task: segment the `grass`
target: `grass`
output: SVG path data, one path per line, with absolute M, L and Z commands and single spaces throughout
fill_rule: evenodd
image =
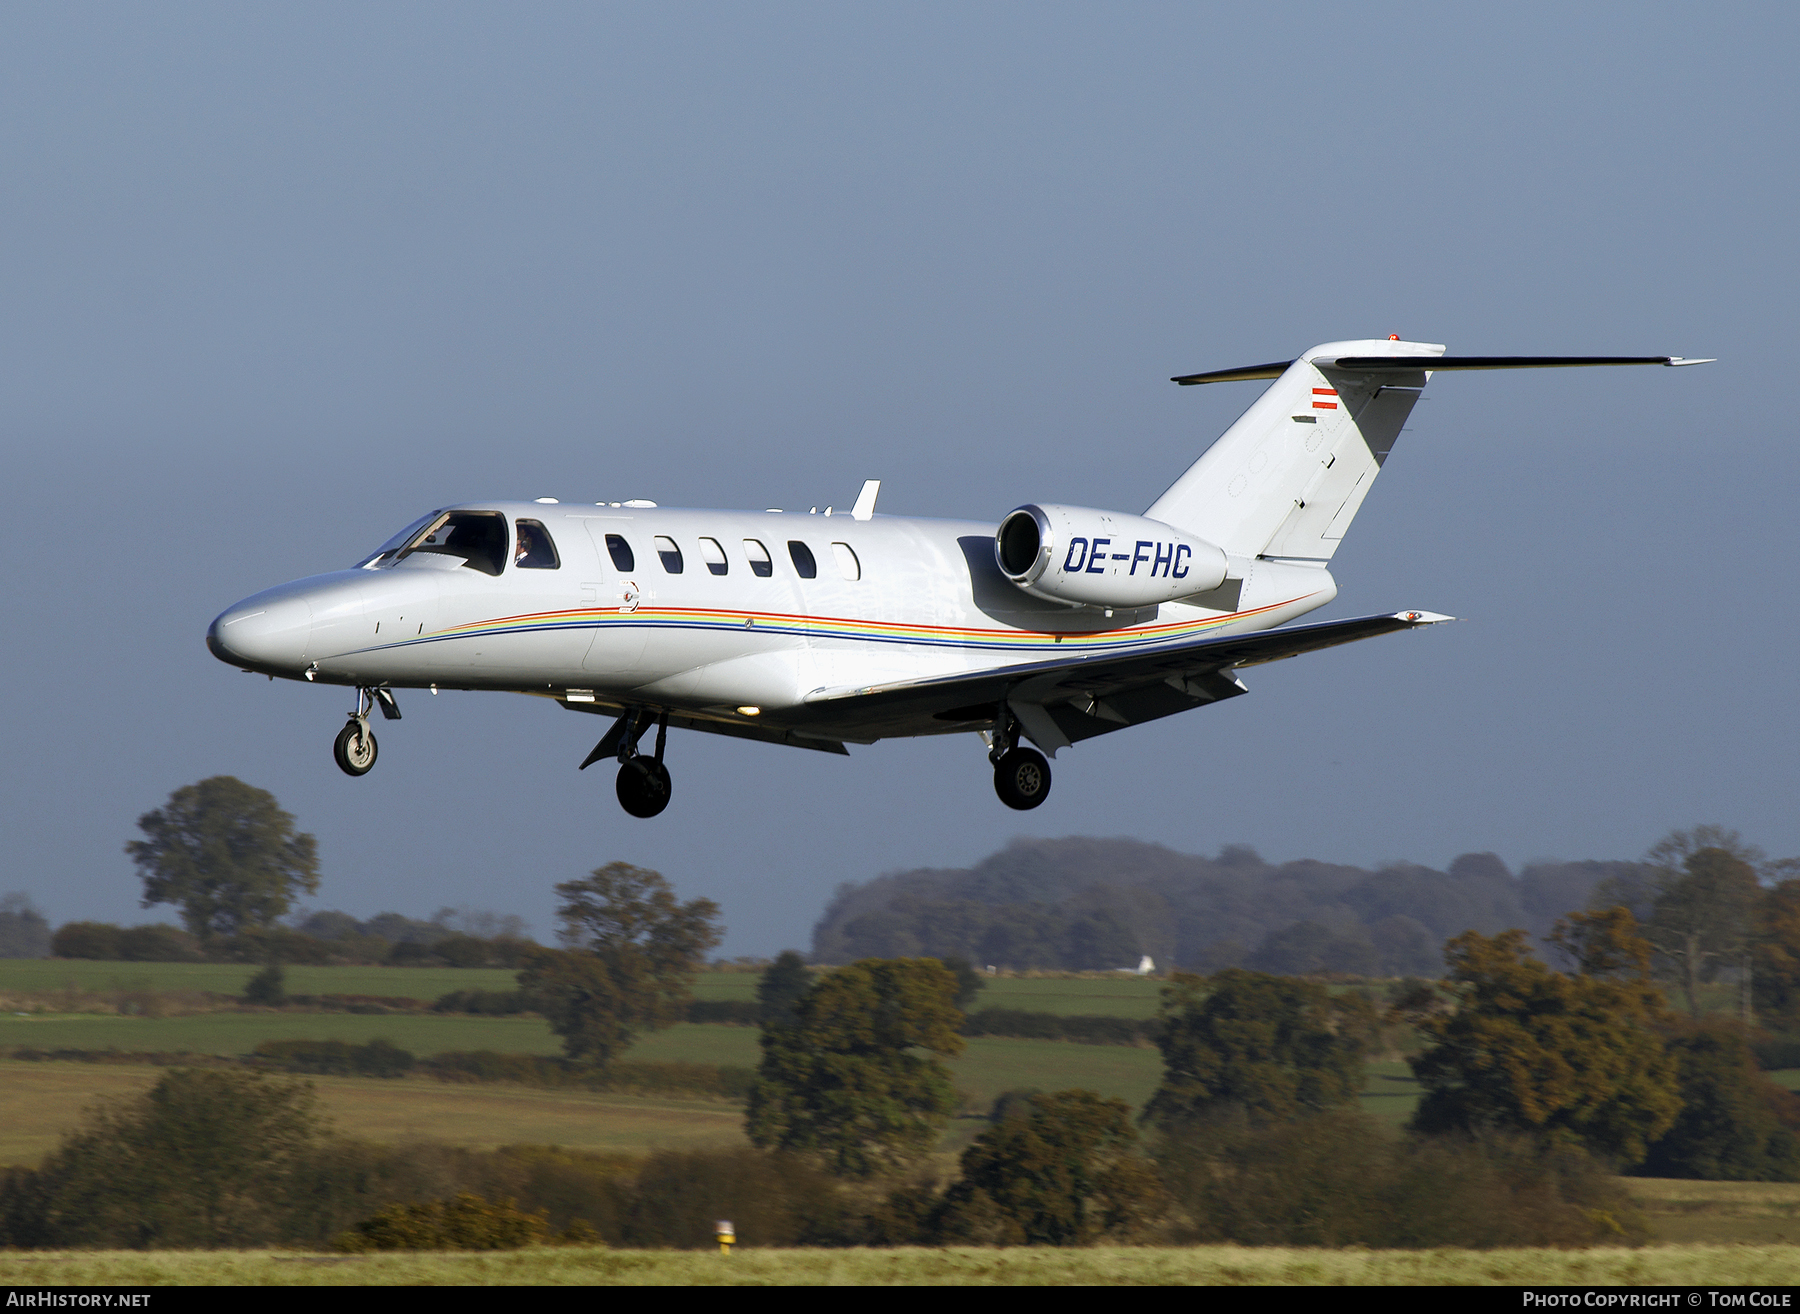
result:
M 200 990 L 231 994 L 241 993 L 249 978 L 261 969 L 255 964 L 118 962 L 53 959 L 0 959 L 0 991 L 46 991 L 72 985 L 85 990 L 150 989 L 161 991 Z M 285 968 L 286 988 L 292 994 L 350 994 L 413 998 L 428 1002 L 447 992 L 463 989 L 508 990 L 516 988 L 515 971 L 504 969 L 361 966 L 330 967 L 290 965 Z
M 1800 1183 L 1726 1182 L 1639 1178 L 1623 1178 L 1622 1183 L 1649 1218 L 1658 1241 L 1667 1244 L 1744 1244 L 1749 1245 L 1800 1244 Z
M 539 1054 L 560 1053 L 560 1044 L 543 1019 L 424 1014 L 317 1014 L 274 1012 L 218 1012 L 159 1018 L 92 1014 L 49 1014 L 0 1017 L 0 1046 L 30 1046 L 48 1049 L 66 1048 L 246 1054 L 262 1040 L 337 1039 L 360 1044 L 380 1036 L 417 1054 L 476 1049 Z
M 1650 1249 L 1434 1251 L 1311 1250 L 1276 1248 L 1199 1247 L 828 1250 L 739 1250 L 728 1257 L 709 1251 L 616 1251 L 582 1248 L 466 1253 L 401 1253 L 353 1256 L 256 1251 L 176 1252 L 17 1252 L 0 1254 L 0 1283 L 19 1287 L 61 1285 L 233 1285 L 241 1287 L 379 1285 L 978 1285 L 991 1286 L 1498 1285 L 1788 1286 L 1800 1281 L 1800 1248 L 1785 1246 L 1695 1246 Z
M 716 1103 L 498 1085 L 444 1084 L 422 1076 L 400 1080 L 309 1077 L 320 1097 L 321 1109 L 342 1136 L 387 1143 L 426 1140 L 483 1149 L 508 1143 L 558 1144 L 572 1148 L 642 1153 L 657 1148 L 703 1148 L 743 1143 L 741 1108 Z M 161 1071 L 153 1067 L 0 1061 L 0 1163 L 37 1164 L 80 1119 L 84 1109 L 97 1098 L 132 1094 L 155 1082 Z
M 159 963 L 50 959 L 0 959 L 0 991 L 49 991 L 71 986 L 92 991 L 127 989 L 202 990 L 225 994 L 240 993 L 258 965 L 211 963 Z M 974 1007 L 1001 1007 L 1062 1014 L 1095 1014 L 1147 1019 L 1154 1016 L 1164 982 L 1130 976 L 1114 978 L 993 978 L 986 981 Z M 428 1002 L 447 992 L 460 989 L 509 990 L 516 987 L 516 973 L 508 969 L 464 969 L 441 967 L 324 966 L 288 965 L 285 986 L 293 994 L 345 994 L 412 998 Z M 696 999 L 754 1001 L 759 975 L 747 972 L 702 972 L 695 982 Z

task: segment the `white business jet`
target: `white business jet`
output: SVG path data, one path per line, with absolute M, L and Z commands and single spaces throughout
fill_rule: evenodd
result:
M 670 726 L 836 753 L 888 737 L 976 732 L 985 740 L 1000 800 L 1017 810 L 1038 807 L 1051 788 L 1047 755 L 1079 741 L 1240 695 L 1242 668 L 1451 618 L 1417 609 L 1300 626 L 1286 625 L 1337 596 L 1328 566 L 1433 371 L 1704 362 L 1674 357 L 1450 357 L 1442 346 L 1394 339 L 1327 343 L 1294 360 L 1175 378 L 1180 385 L 1268 379 L 1275 382 L 1143 515 L 1051 504 L 1024 504 L 993 524 L 874 515 L 878 481 L 868 481 L 849 512 L 797 513 L 662 509 L 652 502 L 475 502 L 431 511 L 354 566 L 257 593 L 217 617 L 206 639 L 217 658 L 248 671 L 357 689 L 357 705 L 333 745 L 339 767 L 359 777 L 377 760 L 371 713 L 398 720 L 397 688 L 495 690 L 534 695 L 616 719 L 584 761 L 618 760 L 617 798 L 633 817 L 657 816 L 671 799 L 664 744 Z M 639 747 L 654 726 L 654 751 Z

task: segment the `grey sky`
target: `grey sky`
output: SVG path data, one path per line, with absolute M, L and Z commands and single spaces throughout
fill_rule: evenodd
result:
M 322 842 L 323 903 L 363 914 L 465 903 L 520 913 L 547 931 L 551 884 L 616 858 L 650 865 L 726 906 L 731 954 L 799 945 L 832 886 L 902 866 L 968 863 L 1017 834 L 1131 834 L 1195 852 L 1248 842 L 1270 857 L 1427 863 L 1486 848 L 1508 859 L 1633 856 L 1669 827 L 1718 820 L 1777 853 L 1797 852 L 1793 505 L 1800 462 L 1787 413 L 1795 278 L 1795 11 L 1789 6 L 1384 6 L 1352 21 L 1342 5 L 190 5 L 12 5 L 0 10 L 0 413 L 17 556 L 5 577 L 4 888 L 27 888 L 52 917 L 136 918 L 131 821 L 184 782 L 228 772 L 273 791 Z M 1027 499 L 1142 510 L 1254 396 L 1257 384 L 1176 389 L 1168 375 L 1288 357 L 1319 341 L 1396 333 L 1470 353 L 1673 353 L 1723 358 L 1702 369 L 1439 376 L 1336 560 L 1337 616 L 1416 605 L 1470 619 L 1250 672 L 1251 697 L 1085 744 L 1060 756 L 1051 802 L 1028 816 L 998 806 L 975 738 L 883 744 L 842 759 L 677 733 L 674 805 L 650 824 L 621 815 L 606 771 L 574 771 L 604 723 L 507 695 L 406 696 L 373 775 L 353 782 L 329 758 L 348 694 L 235 674 L 201 645 L 210 617 L 257 588 L 349 563 L 431 506 L 474 497 L 652 498 L 668 506 L 840 506 L 880 476 L 883 512 L 994 518 Z

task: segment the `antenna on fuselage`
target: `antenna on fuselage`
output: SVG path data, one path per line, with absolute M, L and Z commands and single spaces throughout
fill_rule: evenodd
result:
M 869 521 L 872 517 L 881 484 L 881 480 L 866 480 L 851 510 L 852 518 L 858 521 Z

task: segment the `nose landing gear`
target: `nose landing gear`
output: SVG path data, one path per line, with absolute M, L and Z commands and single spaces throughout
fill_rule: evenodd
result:
M 994 767 L 994 787 L 1001 802 L 1016 810 L 1031 810 L 1042 804 L 1048 796 L 1051 785 L 1051 773 L 1048 761 L 1036 750 L 1018 745 L 1018 725 L 1009 708 L 1003 702 L 998 709 L 991 738 L 989 757 Z
M 386 720 L 399 720 L 401 715 L 392 692 L 385 688 L 358 688 L 358 706 L 334 739 L 333 756 L 340 769 L 352 777 L 361 777 L 374 767 L 378 754 L 378 744 L 369 725 L 369 714 L 378 706 Z

